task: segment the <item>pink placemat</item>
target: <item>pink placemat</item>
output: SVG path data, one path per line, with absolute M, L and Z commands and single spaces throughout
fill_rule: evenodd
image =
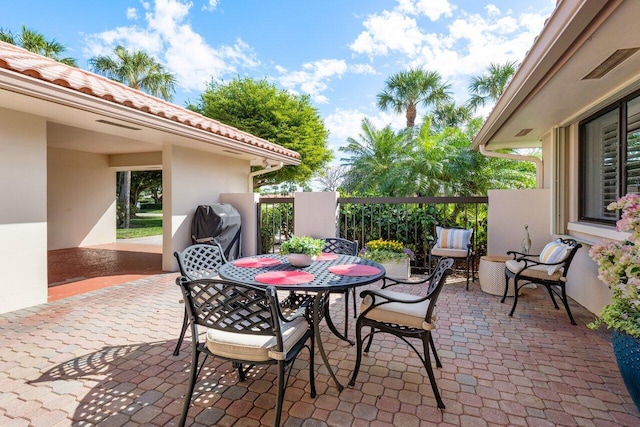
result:
M 260 274 L 255 276 L 255 280 L 261 283 L 277 285 L 294 285 L 306 283 L 313 281 L 315 277 L 313 274 L 307 272 L 297 271 L 277 271 Z
M 323 253 L 317 257 L 316 260 L 317 261 L 325 261 L 334 260 L 338 258 L 338 256 L 337 254 L 329 253 Z
M 347 276 L 370 276 L 375 275 L 380 273 L 382 271 L 376 267 L 358 264 L 344 264 L 342 265 L 332 266 L 328 268 L 328 271 L 335 274 Z
M 256 268 L 277 265 L 281 264 L 281 260 L 274 258 L 263 257 L 265 258 L 249 257 L 251 258 L 242 258 L 232 262 L 234 265 L 239 267 Z

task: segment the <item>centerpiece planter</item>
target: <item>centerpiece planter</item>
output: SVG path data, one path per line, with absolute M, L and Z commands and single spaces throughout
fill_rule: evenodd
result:
M 619 242 L 604 241 L 594 244 L 589 253 L 598 265 L 599 279 L 611 289 L 611 303 L 606 305 L 600 312 L 600 317 L 588 325 L 592 329 L 604 324 L 613 330 L 612 343 L 618 367 L 627 389 L 636 406 L 640 411 L 640 195 L 630 193 L 607 206 L 608 210 L 621 210 L 622 214 L 616 225 L 616 230 L 622 232 L 632 232 L 626 240 Z
M 409 248 L 405 248 L 403 244 L 399 241 L 378 239 L 366 243 L 364 248 L 360 252 L 358 256 L 369 259 L 382 265 L 385 269 L 387 277 L 395 279 L 407 280 L 410 276 L 410 262 L 414 256 L 413 252 Z
M 324 241 L 320 239 L 316 239 L 308 236 L 293 236 L 281 244 L 280 250 L 282 254 L 287 256 L 287 259 L 291 265 L 299 267 L 306 267 L 312 264 L 318 256 L 322 253 L 322 249 L 324 245 Z
M 287 254 L 287 259 L 290 264 L 295 266 L 302 267 L 306 267 L 312 264 L 316 260 L 317 256 L 311 256 L 304 254 L 295 253 Z

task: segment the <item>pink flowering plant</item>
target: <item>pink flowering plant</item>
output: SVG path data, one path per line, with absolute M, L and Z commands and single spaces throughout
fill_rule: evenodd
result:
M 628 194 L 606 207 L 610 210 L 621 210 L 622 214 L 616 225 L 617 231 L 630 231 L 631 234 L 628 239 L 621 242 L 604 241 L 593 245 L 589 253 L 598 265 L 598 278 L 610 288 L 612 293 L 612 302 L 603 308 L 598 319 L 587 326 L 593 329 L 604 323 L 609 328 L 624 332 L 634 337 L 640 337 L 640 195 L 634 194 Z

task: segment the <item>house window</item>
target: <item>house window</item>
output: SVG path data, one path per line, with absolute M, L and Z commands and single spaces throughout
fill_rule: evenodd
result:
M 640 95 L 637 93 L 612 105 L 586 120 L 580 123 L 580 218 L 582 220 L 610 223 L 614 223 L 618 217 L 617 211 L 606 210 L 608 205 L 624 194 L 640 191 Z

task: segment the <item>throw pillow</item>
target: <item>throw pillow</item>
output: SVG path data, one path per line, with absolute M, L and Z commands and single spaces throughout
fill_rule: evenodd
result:
M 563 244 L 560 240 L 556 240 L 547 244 L 543 249 L 539 257 L 541 262 L 549 264 L 550 263 L 556 263 L 562 261 L 566 257 L 570 250 L 570 246 Z M 562 268 L 562 264 L 558 264 L 556 265 L 548 266 L 547 269 L 549 275 L 551 275 L 559 269 Z
M 466 250 L 471 242 L 472 229 L 449 229 L 440 227 L 436 227 L 437 241 L 435 246 L 439 248 L 456 249 L 462 249 Z

